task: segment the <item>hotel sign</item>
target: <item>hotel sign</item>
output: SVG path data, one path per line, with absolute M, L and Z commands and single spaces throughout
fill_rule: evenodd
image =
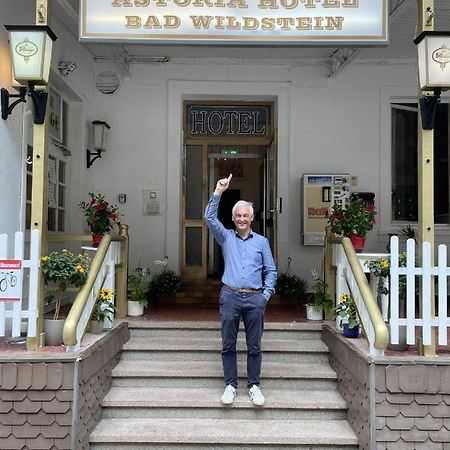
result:
M 267 105 L 256 106 L 258 105 L 247 106 L 239 105 L 202 105 L 188 105 L 186 114 L 188 137 L 193 139 L 204 138 L 237 137 L 241 138 L 248 137 L 255 137 L 266 138 L 270 137 L 271 125 L 271 107 Z
M 80 0 L 80 40 L 96 42 L 138 42 L 192 44 L 301 45 L 386 45 L 388 38 L 388 21 L 387 0 L 102 0 Z

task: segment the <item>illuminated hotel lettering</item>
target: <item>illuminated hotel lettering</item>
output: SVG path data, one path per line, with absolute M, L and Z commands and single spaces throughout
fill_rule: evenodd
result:
M 227 136 L 268 136 L 270 115 L 270 106 L 254 106 L 250 107 L 237 105 L 232 107 L 228 106 L 190 105 L 188 108 L 188 130 L 190 137 Z
M 115 41 L 140 42 L 153 41 L 159 44 L 170 42 L 185 44 L 191 42 L 215 42 L 228 45 L 281 45 L 285 42 L 296 45 L 310 45 L 314 43 L 324 46 L 334 46 L 344 43 L 352 46 L 363 45 L 387 45 L 389 0 L 103 0 L 83 0 L 80 4 L 81 25 L 80 30 L 80 40 L 98 42 Z
M 340 16 L 317 16 L 313 17 L 297 16 L 284 17 L 244 16 L 236 17 L 232 15 L 188 15 L 195 29 L 208 30 L 212 28 L 219 29 L 252 31 L 256 30 L 267 31 L 279 30 L 283 31 L 300 30 L 342 30 L 344 17 Z M 303 8 L 307 9 L 321 7 L 327 10 L 345 8 L 359 8 L 359 0 L 259 0 L 255 7 L 260 10 L 293 10 Z M 159 17 L 154 15 L 145 16 L 133 15 L 125 15 L 125 28 L 130 29 L 144 28 L 149 29 L 176 29 L 182 26 L 181 18 L 175 15 L 164 15 Z M 243 0 L 215 0 L 172 0 L 173 6 L 184 7 L 234 9 L 248 9 L 247 3 Z M 167 9 L 170 4 L 170 0 L 133 0 L 115 0 L 110 4 L 114 7 L 136 7 L 147 8 L 156 7 Z

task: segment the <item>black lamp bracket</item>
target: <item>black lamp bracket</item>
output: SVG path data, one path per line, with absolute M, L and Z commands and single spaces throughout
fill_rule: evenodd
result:
M 86 151 L 86 160 L 87 168 L 91 168 L 89 167 L 99 158 L 101 158 L 101 154 L 102 150 L 92 151 L 91 152 L 88 148 Z
M 423 96 L 419 99 L 422 127 L 425 130 L 434 130 L 436 112 L 437 106 L 440 102 L 441 88 L 434 89 L 433 95 L 429 95 Z
M 33 105 L 33 118 L 34 124 L 43 124 L 45 119 L 48 94 L 47 92 L 35 89 L 35 84 L 32 82 L 28 82 L 28 86 L 19 88 L 19 94 L 10 94 L 5 88 L 1 88 L 1 116 L 3 120 L 6 120 L 13 110 L 19 103 L 26 102 L 26 94 L 31 97 Z M 10 98 L 18 98 L 10 104 L 9 105 Z
M 18 94 L 9 94 L 8 90 L 4 88 L 1 88 L 1 116 L 3 120 L 6 120 L 8 116 L 12 113 L 13 110 L 19 103 L 26 102 L 26 98 L 27 88 L 25 87 L 21 87 Z M 19 99 L 15 101 L 9 105 L 9 100 L 13 98 Z

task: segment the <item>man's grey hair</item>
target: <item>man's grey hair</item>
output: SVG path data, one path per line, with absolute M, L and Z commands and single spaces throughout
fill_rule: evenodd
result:
M 248 202 L 244 200 L 240 200 L 233 206 L 232 211 L 232 218 L 234 218 L 236 210 L 239 207 L 246 207 L 248 208 L 251 215 L 252 216 L 254 216 L 254 211 L 253 204 L 252 202 Z

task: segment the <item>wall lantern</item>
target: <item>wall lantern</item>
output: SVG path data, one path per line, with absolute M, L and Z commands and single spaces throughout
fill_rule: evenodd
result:
M 422 125 L 423 129 L 430 130 L 434 129 L 434 123 L 437 105 L 440 101 L 440 97 L 441 91 L 450 89 L 450 32 L 446 32 L 424 31 L 413 41 L 417 45 L 418 55 L 419 87 L 423 91 L 433 91 L 433 95 L 425 95 L 420 98 Z
M 31 97 L 33 105 L 33 116 L 35 124 L 42 124 L 45 118 L 47 99 L 48 95 L 46 91 L 34 89 L 36 85 L 48 85 L 53 42 L 57 39 L 52 30 L 48 26 L 32 25 L 4 25 L 8 32 L 12 65 L 12 75 L 14 80 L 20 85 L 19 90 L 19 94 L 11 94 L 4 88 L 1 89 L 1 112 L 2 119 L 6 120 L 9 115 L 18 104 L 26 101 L 27 94 Z M 18 98 L 11 105 L 9 104 L 10 98 Z
M 86 154 L 87 168 L 90 168 L 94 161 L 101 157 L 101 153 L 107 150 L 104 148 L 105 140 L 105 131 L 111 128 L 109 124 L 105 121 L 94 120 L 92 123 L 92 137 L 93 147 L 95 151 L 86 150 Z

